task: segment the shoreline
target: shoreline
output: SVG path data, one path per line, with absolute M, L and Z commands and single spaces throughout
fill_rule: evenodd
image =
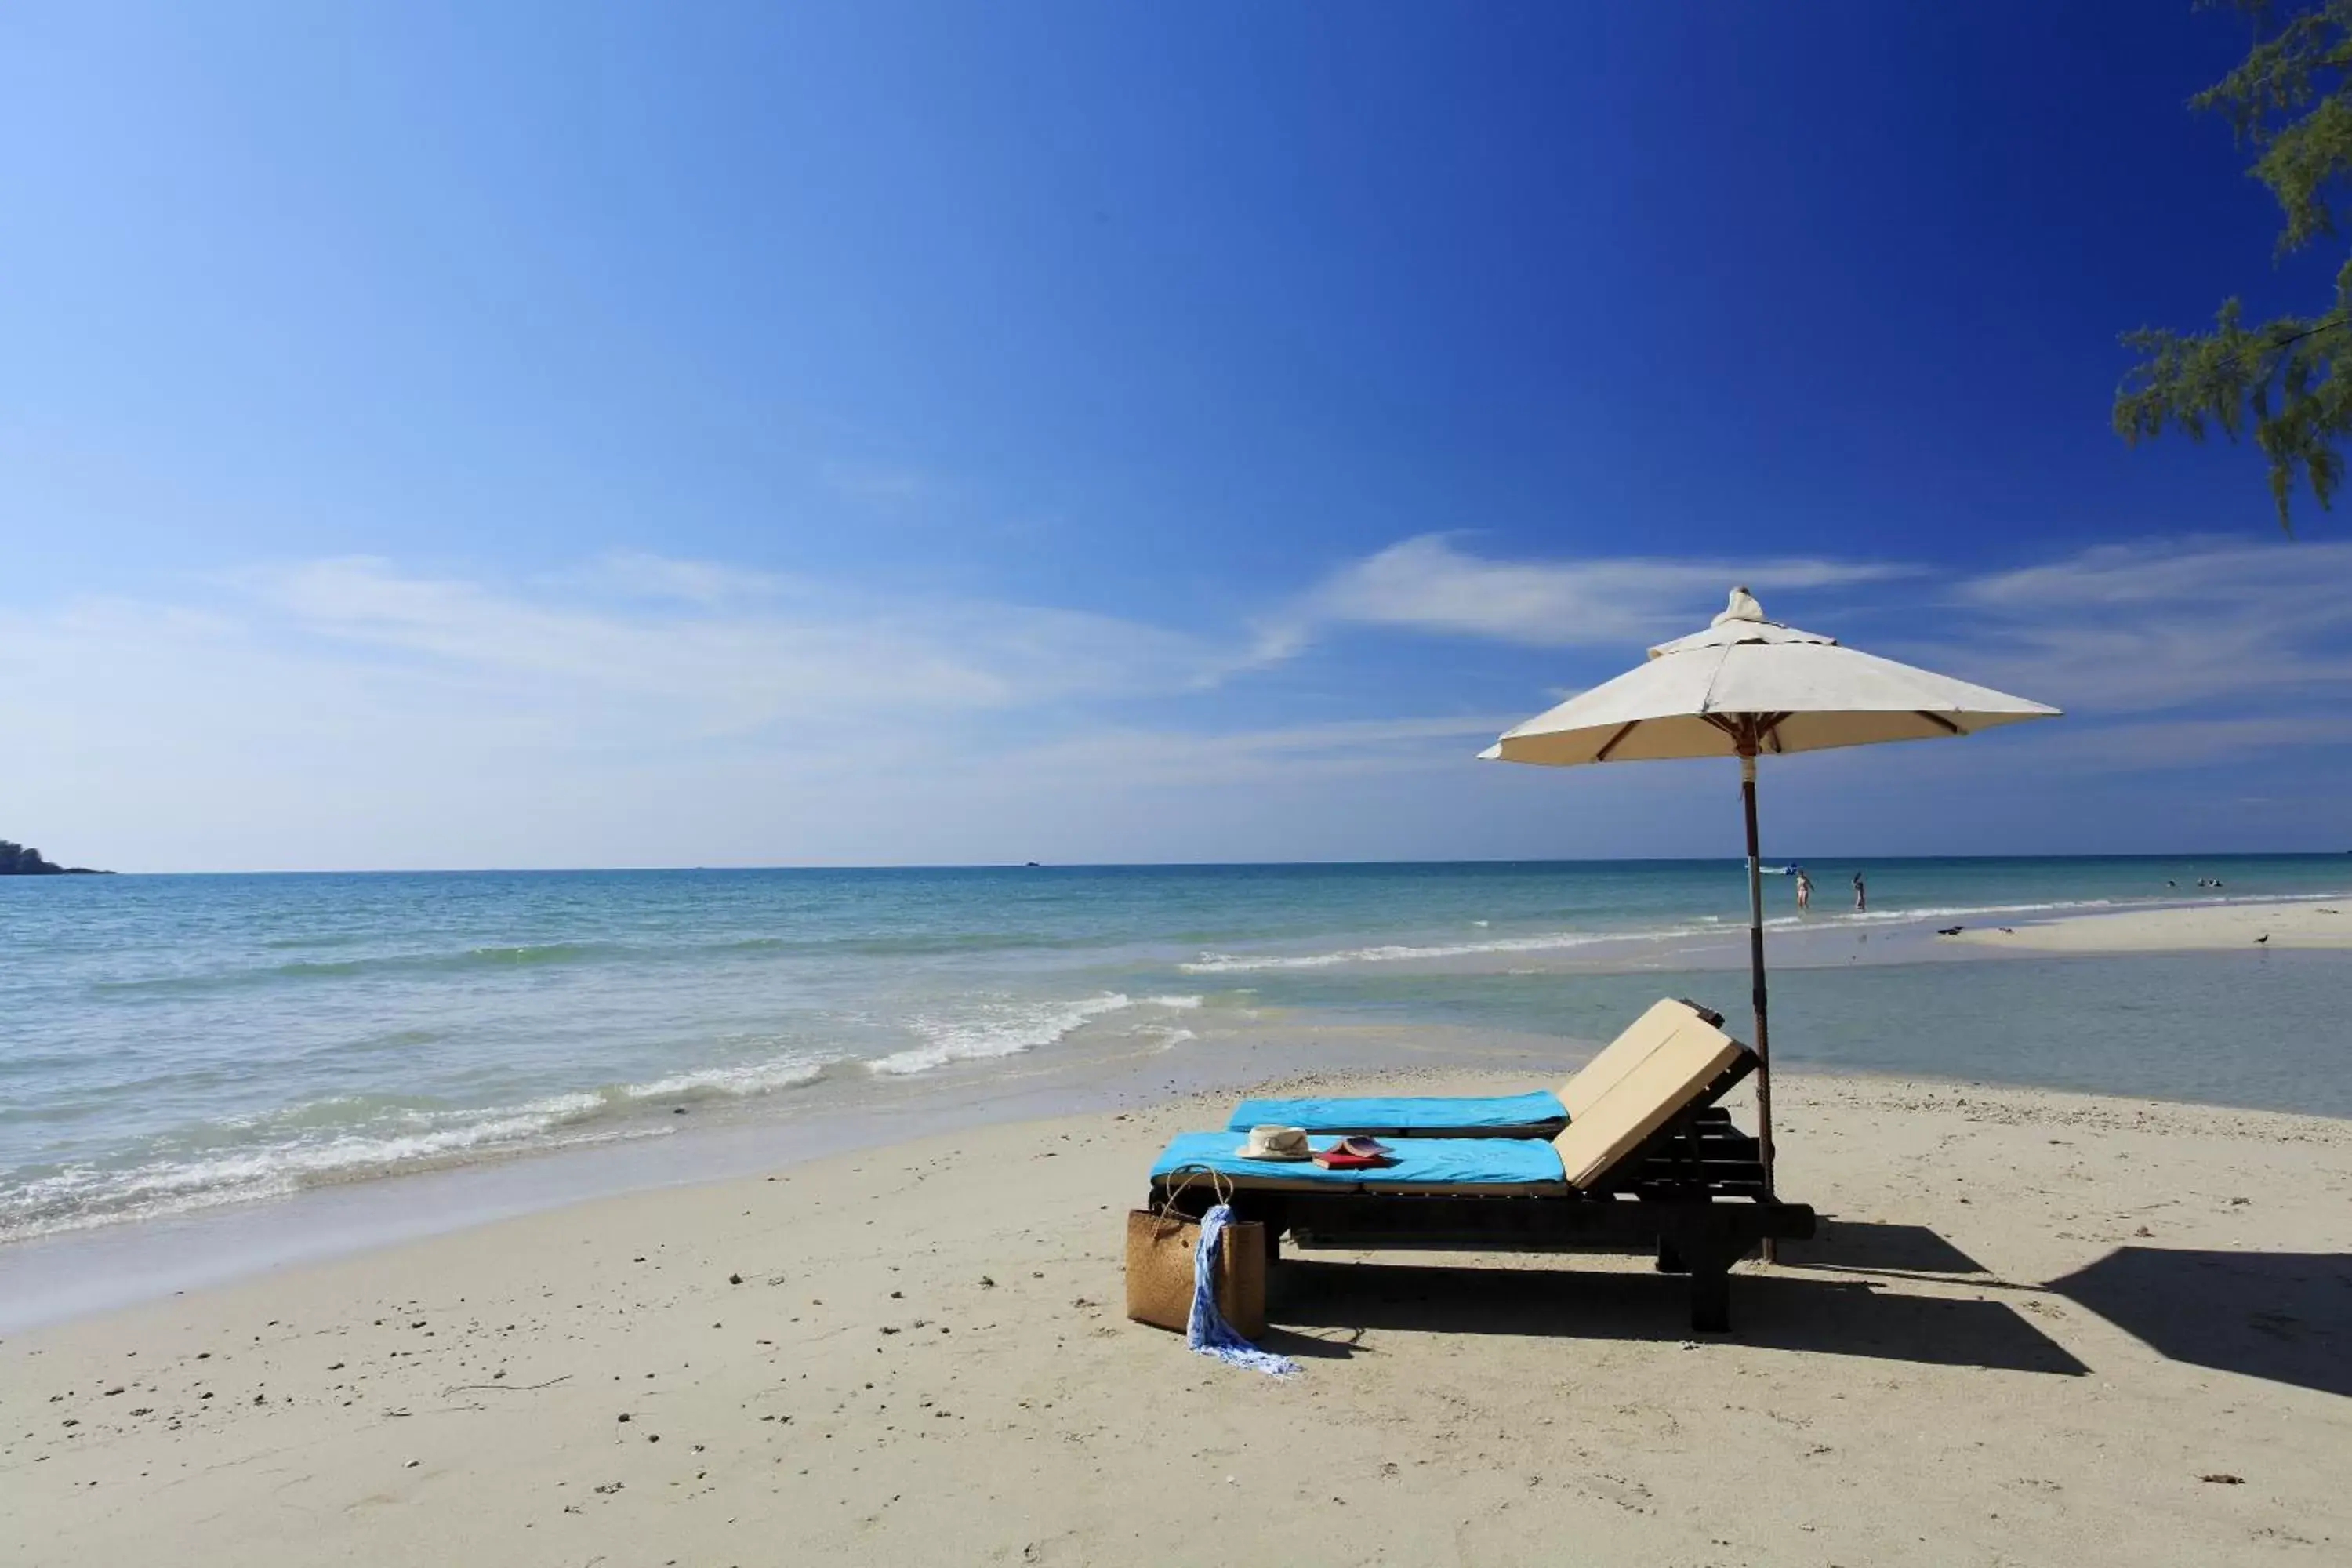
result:
M 660 1129 L 663 1135 L 499 1151 L 424 1169 L 402 1167 L 171 1213 L 130 1215 L 0 1242 L 0 1336 L 72 1321 L 182 1291 L 217 1288 L 280 1268 L 301 1267 L 594 1202 L 708 1184 L 839 1155 L 1042 1117 L 1128 1111 L 1179 1095 L 1236 1094 L 1255 1086 L 1335 1081 L 1369 1072 L 1402 1081 L 1508 1068 L 1520 1082 L 1561 1080 L 1600 1047 L 1593 1040 L 1434 1026 L 1371 1026 L 1318 1023 L 1313 1038 L 1336 1058 L 1319 1065 L 1286 1054 L 1269 1065 L 1261 1040 L 1216 1041 L 1199 1052 L 1134 1051 L 1071 1061 L 1044 1054 L 970 1064 L 893 1083 L 890 1100 L 859 1106 L 738 1104 Z
M 32 1030 L 23 1066 L 0 1062 L 0 1094 L 31 1109 L 0 1131 L 0 1243 L 453 1165 L 488 1165 L 548 1148 L 667 1138 L 677 1110 L 703 1121 L 896 1101 L 899 1079 L 964 1073 L 958 1058 L 1076 1059 L 1122 1048 L 1122 1035 L 1195 1051 L 1203 1034 L 1281 1033 L 1281 1018 L 1402 1018 L 1604 1039 L 1656 994 L 1634 997 L 1625 981 L 1662 970 L 1722 1007 L 1746 962 L 1744 929 L 1728 916 L 1696 914 L 1705 888 L 1585 889 L 1515 873 L 1421 892 L 1402 887 L 1401 916 L 1285 889 L 1282 919 L 1233 918 L 1233 942 L 1144 919 L 1107 936 L 1087 913 L 1095 900 L 1132 900 L 1122 880 L 993 934 L 985 909 L 969 910 L 946 945 L 909 910 L 835 899 L 824 921 L 762 902 L 700 921 L 635 896 L 583 911 L 503 894 L 447 930 L 417 907 L 353 917 L 317 891 L 276 900 L 173 894 L 147 911 L 149 942 L 95 943 L 56 930 L 51 962 L 30 957 L 13 978 Z M 1935 925 L 2097 911 L 2123 892 L 2111 873 L 2074 886 L 2030 863 L 2016 877 L 1925 882 L 1895 897 L 1914 910 L 1774 911 L 1768 939 L 1775 971 L 2015 959 L 2026 951 L 1935 939 Z M 229 914 L 236 942 L 188 942 L 187 921 L 210 930 Z M 1883 1064 L 1913 1068 L 1925 1052 L 1901 1049 Z M 2260 871 L 2230 869 L 2233 887 L 2260 886 Z M 2303 886 L 2340 868 L 2294 866 Z M 1963 1060 L 1968 1043 L 1946 1038 L 1937 1048 Z M 2134 1078 L 2095 1087 L 2164 1090 Z M 877 934 L 843 921 L 881 917 Z
M 1339 1536 L 1372 1538 L 1401 1561 L 1517 1561 L 1560 1537 L 1617 1560 L 1861 1561 L 2324 1561 L 2352 1536 L 2334 1459 L 2352 1432 L 2342 1341 L 2352 1330 L 2352 1122 L 1912 1079 L 1784 1072 L 1777 1081 L 1783 1190 L 1824 1214 L 1823 1237 L 1734 1280 L 1734 1336 L 1687 1342 L 1678 1289 L 1638 1258 L 1318 1254 L 1278 1272 L 1268 1344 L 1303 1360 L 1304 1375 L 1282 1384 L 1203 1360 L 1119 1313 L 1119 1221 L 1166 1135 L 1223 1115 L 1223 1093 L 940 1132 L 727 1180 L 596 1199 L 68 1321 L 0 1339 L 1 1556 L 35 1564 L 155 1559 L 192 1564 L 496 1560 L 572 1568 L 603 1552 L 724 1563 L 777 1556 L 899 1562 L 1221 1561 L 1289 1541 L 1295 1561 L 1336 1561 Z M 1516 1075 L 1414 1072 L 1416 1088 L 1497 1089 Z M 1323 1075 L 1331 1089 L 1398 1081 L 1391 1073 Z
M 1239 1092 L 1265 1083 L 1374 1073 L 1394 1078 L 1510 1068 L 1519 1089 L 1559 1079 L 1597 1048 L 1605 1020 L 1556 1034 L 1493 1024 L 1369 1024 L 1344 1009 L 1250 1008 L 1245 1024 L 1210 1027 L 1217 1009 L 1188 1016 L 1203 1031 L 1174 1046 L 1081 1039 L 908 1076 L 853 1079 L 848 1097 L 836 1085 L 691 1103 L 692 1115 L 673 1117 L 655 1103 L 633 1123 L 580 1142 L 484 1148 L 411 1164 L 370 1168 L 179 1210 L 97 1216 L 83 1224 L 0 1239 L 0 1333 L 296 1262 L 337 1256 L 594 1198 L 710 1180 L 927 1133 L 1034 1116 L 1132 1107 L 1188 1091 Z M 2290 931 L 2284 913 L 2332 923 L 2352 902 L 2294 900 L 2078 913 L 2004 932 L 1970 930 L 1955 938 L 1931 936 L 1918 921 L 1871 933 L 1862 970 L 1927 964 L 1953 977 L 1981 963 L 2138 962 L 2166 952 L 2210 952 L 2210 932 L 2242 920 Z M 2115 1080 L 2115 1059 L 2085 1058 L 2074 1073 L 2036 1070 L 2029 1055 L 1889 1064 L 1861 1058 L 1850 1042 L 1801 1033 L 1789 1006 L 1804 974 L 1832 970 L 1839 948 L 1804 944 L 1859 940 L 1848 928 L 1775 933 L 1776 1019 L 1783 1070 L 2111 1094 L 2169 1104 L 2311 1109 L 2286 1093 L 2234 1098 L 2210 1079 L 2158 1089 Z M 1648 969 L 1591 973 L 1580 962 L 1554 970 L 1501 972 L 1638 990 L 1643 1005 L 1669 977 Z M 2352 942 L 2352 913 L 2309 940 L 2273 944 L 2312 963 Z M 1690 991 L 1733 1014 L 1734 1033 L 1746 1033 L 1728 989 Z M 1706 956 L 1685 950 L 1666 955 L 1678 965 Z M 1710 962 L 1686 978 L 1733 972 Z
M 1508 1074 L 1473 1066 L 1440 1048 L 1432 1061 L 1297 1068 L 1269 1078 L 1193 1073 L 1147 1090 L 1131 1082 L 1079 1089 L 1060 1082 L 1030 1090 L 985 1081 L 969 1087 L 995 1091 L 907 1121 L 894 1111 L 822 1125 L 751 1117 L 685 1131 L 674 1141 L 525 1148 L 422 1171 L 401 1170 L 174 1214 L 116 1220 L 0 1243 L 0 1342 L 199 1292 L 230 1289 L 274 1273 L 314 1268 L 605 1203 L 695 1189 L 856 1155 L 883 1155 L 916 1142 L 1069 1116 L 1139 1116 L 1172 1104 L 1214 1105 L 1252 1095 L 1513 1093 L 1566 1078 L 1600 1048 L 1600 1041 L 1533 1039 L 1523 1068 Z M 1928 1070 L 1799 1061 L 1775 1068 L 1774 1082 L 1840 1083 L 1900 1094 L 2034 1095 L 2166 1111 L 2282 1118 L 2352 1130 L 2352 1114 L 2299 1111 L 2215 1100 L 2125 1093 Z M 1727 1101 L 1752 1124 L 1753 1089 L 1742 1089 Z
M 2229 951 L 2260 945 L 2280 950 L 2352 952 L 2352 900 L 2319 899 L 2221 900 L 2076 914 L 2000 926 L 1972 926 L 1943 940 L 1985 949 L 2079 955 Z

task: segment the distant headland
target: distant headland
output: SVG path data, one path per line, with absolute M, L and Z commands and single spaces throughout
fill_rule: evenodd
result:
M 0 839 L 0 875 L 76 875 L 111 874 L 83 867 L 66 867 L 47 860 L 37 849 Z

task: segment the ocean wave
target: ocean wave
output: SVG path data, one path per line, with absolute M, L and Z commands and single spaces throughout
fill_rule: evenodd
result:
M 948 1019 L 919 1016 L 908 1021 L 916 1033 L 924 1037 L 927 1043 L 867 1061 L 868 1070 L 881 1075 L 902 1076 L 931 1070 L 955 1061 L 992 1058 L 1019 1054 L 1058 1040 L 1095 1018 L 1135 1005 L 1125 994 L 1108 993 L 1077 1002 L 1027 1005 L 1002 1005 L 976 1016 Z
M 1060 936 L 1042 932 L 996 930 L 978 931 L 920 932 L 792 937 L 763 936 L 729 939 L 709 944 L 712 952 L 782 952 L 814 954 L 847 952 L 864 956 L 909 956 L 949 955 L 1030 949 L 1057 951 L 1102 946 L 1105 939 L 1094 934 Z M 662 951 L 694 952 L 691 946 Z
M 1477 942 L 1426 945 L 1386 944 L 1315 953 L 1283 955 L 1242 955 L 1211 952 L 1179 966 L 1185 973 L 1212 973 L 1317 969 L 1360 963 L 1376 963 L 1569 948 L 1604 942 L 1696 933 L 1680 929 L 1668 931 L 1583 932 L 1561 931 Z
M 548 1095 L 514 1105 L 472 1108 L 420 1105 L 366 1096 L 334 1096 L 213 1122 L 153 1141 L 153 1157 L 128 1166 L 73 1163 L 0 1187 L 0 1237 L 13 1239 L 281 1195 L 309 1187 L 479 1158 L 668 1133 L 669 1121 L 644 1121 L 649 1102 L 748 1099 L 814 1084 L 840 1058 L 789 1053 L 770 1059 L 694 1069 L 653 1079 Z
M 790 1056 L 774 1060 L 699 1069 L 668 1076 L 646 1083 L 625 1086 L 620 1093 L 628 1100 L 675 1099 L 702 1097 L 749 1098 L 811 1085 L 825 1076 L 829 1068 L 841 1058 Z
M 94 982 L 91 989 L 103 993 L 190 993 L 386 975 L 430 975 L 566 964 L 604 960 L 625 954 L 630 950 L 608 943 L 528 943 L 482 946 L 456 951 L 383 954 L 332 960 L 298 960 L 276 964 L 193 974 L 160 975 Z
M 702 963 L 716 958 L 940 957 L 1028 950 L 1064 951 L 1103 946 L 1099 936 L 1063 937 L 1025 931 L 803 937 L 731 936 L 701 942 L 635 942 L 605 941 L 495 943 L 450 950 L 297 958 L 193 973 L 153 974 L 91 982 L 91 989 L 101 994 L 189 994 L 382 977 L 419 978 L 602 963 L 661 965 Z M 350 945 L 364 938 L 275 939 L 260 944 L 266 951 Z
M 124 1169 L 72 1164 L 0 1194 L 0 1235 L 32 1236 L 110 1221 L 281 1194 L 352 1174 L 421 1164 L 468 1152 L 540 1142 L 566 1122 L 593 1115 L 604 1101 L 593 1092 L 551 1096 L 520 1106 L 470 1112 L 415 1110 L 375 1116 L 378 1127 L 315 1134 L 153 1160 Z M 259 1123 L 299 1128 L 323 1110 L 353 1103 L 342 1099 L 294 1107 L 275 1115 L 219 1123 L 223 1131 Z
M 2013 903 L 1894 908 L 1859 911 L 1830 911 L 1821 915 L 1774 917 L 1767 920 L 1768 927 L 1799 923 L 1839 925 L 1886 924 L 1955 917 L 2105 910 L 2117 907 L 2116 900 L 2105 899 Z
M 1607 943 L 1658 942 L 1696 937 L 1726 938 L 1747 923 L 1719 915 L 1699 915 L 1684 923 L 1647 928 L 1567 930 L 1454 942 L 1379 944 L 1307 953 L 1258 954 L 1208 952 L 1178 966 L 1187 973 L 1219 973 L 1303 970 L 1568 950 Z M 1888 908 L 1858 912 L 1832 910 L 1773 915 L 1765 920 L 1766 929 L 1779 931 L 1868 928 L 1954 918 L 2095 910 L 2119 907 L 2113 899 Z
M 1201 1006 L 1205 999 L 1200 995 L 1167 994 L 1133 998 L 1122 993 L 1106 993 L 1075 1002 L 996 1003 L 974 1014 L 948 1017 L 917 1016 L 908 1024 L 926 1043 L 868 1060 L 866 1065 L 874 1074 L 905 1076 L 932 1070 L 958 1061 L 990 1059 L 1019 1054 L 1058 1041 L 1097 1018 L 1139 1006 L 1189 1012 Z
M 457 952 L 399 954 L 338 960 L 295 961 L 259 971 L 220 976 L 225 980 L 269 977 L 298 979 L 308 977 L 336 978 L 376 973 L 414 972 L 457 972 L 483 968 L 511 968 L 566 963 L 608 957 L 625 951 L 607 943 L 525 943 L 478 946 Z

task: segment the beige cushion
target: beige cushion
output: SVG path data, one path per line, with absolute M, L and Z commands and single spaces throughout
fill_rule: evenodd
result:
M 1552 1141 L 1567 1180 L 1577 1188 L 1587 1188 L 1688 1104 L 1738 1058 L 1744 1047 L 1693 1015 L 1675 1026 L 1670 1034 L 1573 1119 L 1567 1129 Z
M 1584 1117 L 1592 1104 L 1652 1055 L 1685 1024 L 1706 1022 L 1688 1003 L 1666 998 L 1655 1004 L 1582 1068 L 1558 1092 L 1571 1121 Z

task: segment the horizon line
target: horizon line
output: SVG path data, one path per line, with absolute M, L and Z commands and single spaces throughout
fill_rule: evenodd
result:
M 1349 868 L 1421 867 L 1745 865 L 1744 855 L 1672 857 L 1507 857 L 1352 859 L 1103 861 L 996 861 L 872 863 L 823 862 L 573 866 L 338 867 L 263 869 L 118 870 L 93 868 L 89 873 L 0 877 L 0 885 L 16 881 L 47 881 L 85 875 L 122 877 L 289 876 L 422 876 L 733 873 L 738 872 L 915 872 L 1041 870 L 1077 871 Z M 1770 856 L 1765 864 L 1885 864 L 2014 860 L 2174 860 L 2205 858 L 2328 858 L 2352 856 L 2350 848 L 2285 850 L 2172 850 L 2095 852 Z

